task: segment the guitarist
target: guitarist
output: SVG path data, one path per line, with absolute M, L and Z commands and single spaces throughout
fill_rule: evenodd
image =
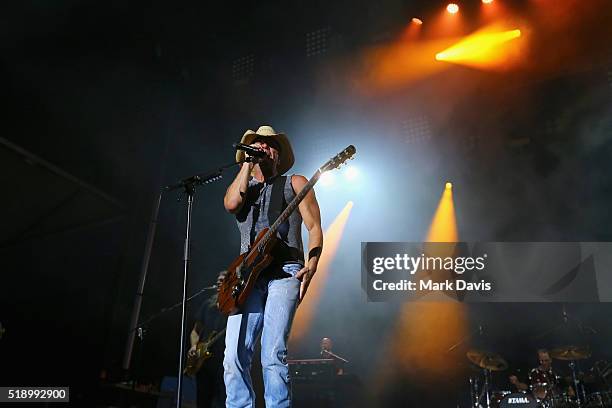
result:
M 250 375 L 250 368 L 256 342 L 261 332 L 261 359 L 263 371 L 266 407 L 289 407 L 291 403 L 289 372 L 287 361 L 287 342 L 294 315 L 299 302 L 304 298 L 310 282 L 316 271 L 323 242 L 319 208 L 314 191 L 310 191 L 284 224 L 278 230 L 279 241 L 273 252 L 274 261 L 260 276 L 240 311 L 228 318 L 224 364 L 224 378 L 227 396 L 226 407 L 254 407 L 255 397 Z M 235 215 L 241 239 L 241 253 L 247 252 L 254 239 L 261 230 L 271 225 L 286 206 L 307 183 L 307 179 L 300 175 L 283 176 L 294 164 L 294 155 L 289 141 L 285 135 L 277 132 L 270 126 L 262 126 L 255 132 L 249 129 L 243 136 L 241 142 L 264 152 L 265 156 L 243 164 L 238 174 L 227 190 L 224 199 L 224 206 L 227 211 Z M 301 234 L 302 221 L 308 231 L 308 259 L 305 263 Z M 239 150 L 236 155 L 237 162 L 245 159 L 245 153 Z M 225 279 L 222 273 L 218 279 Z
M 202 366 L 196 373 L 197 395 L 197 408 L 216 408 L 224 406 L 225 394 L 225 388 L 223 382 L 223 335 L 207 349 L 211 352 L 212 356 L 204 361 Z M 196 353 L 197 342 L 204 341 L 214 333 L 220 333 L 226 326 L 226 317 L 216 308 L 217 298 L 216 294 L 203 302 L 195 316 L 194 326 L 190 334 L 190 342 L 191 346 L 189 354 Z

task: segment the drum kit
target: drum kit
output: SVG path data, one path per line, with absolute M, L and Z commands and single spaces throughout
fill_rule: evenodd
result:
M 591 357 L 591 353 L 588 348 L 569 345 L 551 350 L 549 354 L 554 359 L 567 362 L 572 375 L 565 377 L 556 375 L 550 370 L 546 371 L 536 368 L 529 372 L 529 382 L 527 389 L 511 391 L 494 389 L 492 381 L 492 374 L 508 370 L 508 363 L 502 356 L 497 353 L 474 349 L 467 351 L 467 358 L 475 367 L 482 371 L 482 376 L 470 377 L 471 408 L 612 408 L 612 362 L 603 360 L 595 362 L 589 370 L 579 372 L 577 362 Z

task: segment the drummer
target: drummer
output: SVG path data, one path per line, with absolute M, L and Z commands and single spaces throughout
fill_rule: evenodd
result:
M 537 354 L 539 363 L 538 367 L 532 369 L 529 373 L 530 386 L 522 382 L 514 375 L 509 377 L 509 381 L 520 391 L 525 391 L 529 389 L 533 391 L 535 397 L 541 400 L 551 396 L 555 393 L 559 391 L 559 383 L 558 378 L 553 371 L 552 362 L 553 361 L 549 351 L 546 349 L 538 349 Z M 568 396 L 573 396 L 574 394 L 572 387 L 570 386 L 566 391 Z
M 543 378 L 549 377 L 553 380 L 554 376 L 552 369 L 552 359 L 547 349 L 540 349 L 537 351 L 538 359 L 539 363 L 540 363 L 538 367 L 532 369 L 529 376 L 532 387 L 534 386 L 533 382 L 536 381 L 541 382 L 535 378 L 533 374 L 539 373 L 538 379 Z M 516 375 L 511 375 L 509 378 L 510 383 L 516 387 L 518 391 L 525 391 L 529 389 L 529 386 L 525 383 L 521 382 Z

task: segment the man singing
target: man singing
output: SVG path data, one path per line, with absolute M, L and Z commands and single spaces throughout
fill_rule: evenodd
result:
M 255 397 L 250 375 L 250 369 L 256 340 L 261 332 L 261 360 L 263 371 L 266 407 L 290 407 L 291 401 L 288 366 L 286 361 L 288 337 L 297 305 L 304 297 L 317 266 L 322 249 L 323 241 L 319 207 L 314 192 L 310 191 L 284 224 L 278 230 L 278 242 L 273 252 L 274 261 L 260 276 L 240 311 L 228 318 L 224 362 L 224 378 L 227 396 L 226 407 L 254 407 Z M 294 164 L 294 155 L 289 141 L 285 135 L 277 132 L 271 126 L 262 126 L 255 132 L 247 130 L 240 142 L 251 146 L 266 154 L 242 164 L 239 172 L 227 190 L 224 199 L 224 206 L 227 211 L 235 215 L 241 238 L 241 253 L 246 253 L 259 232 L 274 223 L 284 208 L 307 183 L 307 179 L 300 175 L 283 176 Z M 308 231 L 308 258 L 305 263 L 301 234 L 302 221 Z M 245 160 L 245 152 L 237 151 L 236 161 Z

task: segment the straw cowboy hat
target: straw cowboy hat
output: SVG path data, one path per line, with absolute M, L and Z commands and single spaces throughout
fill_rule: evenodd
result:
M 250 145 L 257 138 L 263 138 L 265 141 L 267 137 L 280 144 L 279 161 L 277 168 L 278 174 L 283 174 L 293 166 L 295 160 L 291 145 L 285 134 L 276 132 L 271 126 L 260 126 L 257 131 L 247 130 L 242 137 L 240 143 Z M 245 152 L 240 150 L 236 151 L 236 162 L 241 161 L 245 159 Z

